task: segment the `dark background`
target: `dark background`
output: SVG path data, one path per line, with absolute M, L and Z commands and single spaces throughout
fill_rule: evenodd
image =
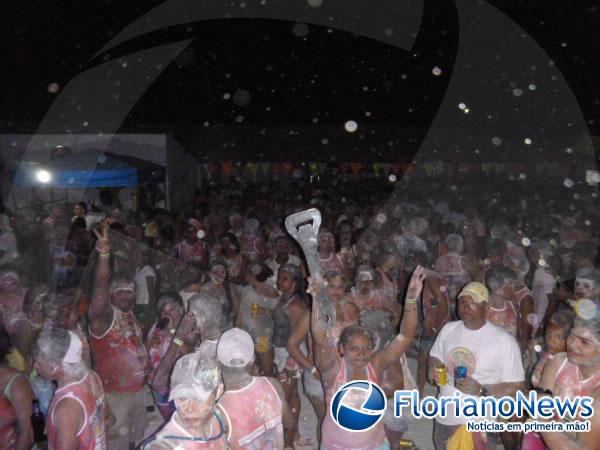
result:
M 127 2 L 104 0 L 54 1 L 4 0 L 0 18 L 2 33 L 0 132 L 8 133 L 32 133 L 57 95 L 48 91 L 51 82 L 63 86 L 74 76 L 104 59 L 191 37 L 195 40 L 164 72 L 140 100 L 119 132 L 170 132 L 191 151 L 199 151 L 207 128 L 228 144 L 220 148 L 219 155 L 249 159 L 276 158 L 289 151 L 322 160 L 348 159 L 358 160 L 367 148 L 380 160 L 410 160 L 427 132 L 446 90 L 456 52 L 458 36 L 457 15 L 453 1 L 426 1 L 422 24 L 415 44 L 410 52 L 363 37 L 336 30 L 281 21 L 232 19 L 186 24 L 145 35 L 117 47 L 108 54 L 91 57 L 118 32 L 162 1 Z M 596 1 L 491 0 L 492 4 L 516 22 L 540 44 L 564 75 L 578 101 L 593 135 L 600 135 L 600 59 L 598 48 L 600 7 Z M 347 134 L 343 124 L 350 119 L 358 121 L 361 132 Z M 241 89 L 251 94 L 247 105 L 233 97 Z M 443 68 L 441 76 L 431 76 L 435 65 Z M 307 145 L 313 147 L 312 154 L 302 152 Z

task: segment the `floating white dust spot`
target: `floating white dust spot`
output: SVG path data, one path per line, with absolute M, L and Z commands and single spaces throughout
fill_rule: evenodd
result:
M 351 133 L 355 132 L 358 128 L 358 123 L 353 120 L 349 120 L 345 123 L 344 127 L 346 131 Z

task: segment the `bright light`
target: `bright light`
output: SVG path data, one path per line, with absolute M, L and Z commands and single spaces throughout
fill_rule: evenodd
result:
M 35 178 L 41 183 L 48 183 L 51 181 L 52 177 L 49 171 L 43 169 L 39 170 L 35 173 Z

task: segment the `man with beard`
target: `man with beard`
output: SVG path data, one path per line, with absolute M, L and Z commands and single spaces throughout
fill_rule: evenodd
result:
M 575 320 L 567 341 L 567 352 L 556 356 L 545 366 L 542 382 L 542 389 L 547 389 L 555 396 L 563 398 L 573 398 L 577 396 L 589 396 L 593 398 L 595 405 L 600 399 L 600 321 L 596 319 L 586 320 L 578 316 Z M 591 431 L 579 433 L 553 433 L 549 432 L 541 433 L 543 440 L 550 450 L 579 449 L 593 450 L 600 449 L 600 415 L 596 414 L 589 418 Z

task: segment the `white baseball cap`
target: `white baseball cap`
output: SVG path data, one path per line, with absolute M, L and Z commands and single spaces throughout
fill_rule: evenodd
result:
M 217 346 L 217 358 L 219 362 L 228 367 L 245 367 L 253 361 L 254 357 L 254 343 L 249 333 L 239 328 L 233 328 L 224 332 L 219 339 Z
M 201 402 L 205 401 L 219 386 L 221 382 L 221 374 L 218 365 L 214 359 L 204 351 L 197 351 L 190 354 L 183 356 L 177 360 L 171 376 L 171 387 L 169 400 L 173 400 L 177 398 L 192 398 Z

